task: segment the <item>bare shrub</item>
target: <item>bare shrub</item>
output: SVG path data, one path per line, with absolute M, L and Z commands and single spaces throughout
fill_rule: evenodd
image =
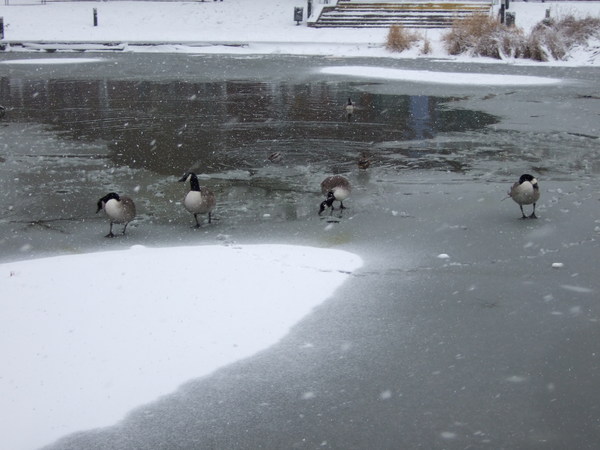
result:
M 498 19 L 482 14 L 477 14 L 455 21 L 450 31 L 441 37 L 449 54 L 454 55 L 466 53 L 476 56 L 481 56 L 499 59 L 510 57 L 516 58 L 524 55 L 526 47 L 526 41 L 520 28 L 508 27 L 499 23 Z
M 499 58 L 499 53 L 494 46 L 494 37 L 504 27 L 498 21 L 487 15 L 481 14 L 475 14 L 455 21 L 450 31 L 442 36 L 442 40 L 449 54 L 454 55 L 469 53 L 479 56 L 489 56 Z
M 582 19 L 578 19 L 571 15 L 558 20 L 550 19 L 546 19 L 535 26 L 530 34 L 527 43 L 527 57 L 540 61 L 546 61 L 551 58 L 557 60 L 561 60 L 565 59 L 569 51 L 574 47 L 578 45 L 585 45 L 591 37 L 600 37 L 600 18 L 588 17 Z
M 421 50 L 421 54 L 426 55 L 428 55 L 432 53 L 432 48 L 430 40 L 428 38 L 424 38 L 423 41 L 423 45 Z
M 399 25 L 392 25 L 389 30 L 387 37 L 386 44 L 386 48 L 391 51 L 398 52 L 402 52 L 411 48 L 415 42 L 418 42 L 421 38 L 419 34 L 406 30 L 403 26 Z

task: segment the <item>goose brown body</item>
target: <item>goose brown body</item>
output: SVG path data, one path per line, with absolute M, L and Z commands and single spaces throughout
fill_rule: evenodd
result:
M 535 212 L 536 204 L 540 197 L 539 185 L 537 179 L 533 176 L 529 174 L 522 174 L 518 181 L 513 184 L 508 194 L 519 206 L 522 214 L 522 218 L 537 218 Z M 523 209 L 523 205 L 528 205 L 533 204 L 533 211 L 531 215 L 526 216 Z
M 110 225 L 109 234 L 105 237 L 114 237 L 112 230 L 114 224 L 124 224 L 124 226 L 122 234 L 125 234 L 127 226 L 136 216 L 136 209 L 135 204 L 131 198 L 126 196 L 119 196 L 116 192 L 112 192 L 98 200 L 96 213 L 103 209 L 110 221 Z
M 340 201 L 340 209 L 344 209 L 347 208 L 343 205 L 343 201 L 348 198 L 351 192 L 351 185 L 347 178 L 340 175 L 336 175 L 325 178 L 321 183 L 321 191 L 327 198 L 320 204 L 319 215 L 324 211 L 326 207 L 330 207 L 333 212 L 334 207 L 333 205 L 334 201 Z

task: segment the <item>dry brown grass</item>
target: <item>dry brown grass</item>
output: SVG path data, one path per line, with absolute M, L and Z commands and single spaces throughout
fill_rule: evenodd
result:
M 424 38 L 423 41 L 423 45 L 421 49 L 421 54 L 426 55 L 428 55 L 432 53 L 432 48 L 430 40 L 426 38 Z
M 467 54 L 502 59 L 507 57 L 518 58 L 528 58 L 540 61 L 546 61 L 550 58 L 559 60 L 565 58 L 569 51 L 576 45 L 584 45 L 590 37 L 595 36 L 600 37 L 600 18 L 591 18 L 577 19 L 571 16 L 558 20 L 546 19 L 535 27 L 529 36 L 525 36 L 521 29 L 500 24 L 496 18 L 485 15 L 474 15 L 456 22 L 451 30 L 442 37 L 443 42 L 448 53 L 452 55 Z
M 389 30 L 386 42 L 386 48 L 391 51 L 396 52 L 402 52 L 409 49 L 422 38 L 418 33 L 412 32 L 399 25 L 392 25 Z
M 564 59 L 569 51 L 574 47 L 578 45 L 584 45 L 592 36 L 600 37 L 600 18 L 589 17 L 578 19 L 571 15 L 558 20 L 554 19 L 546 19 L 535 26 L 530 35 L 528 41 L 528 50 L 530 54 L 528 57 L 540 61 L 546 61 L 551 58 L 558 60 Z
M 522 53 L 522 43 L 524 40 L 521 31 L 517 28 L 512 27 L 510 28 L 500 23 L 497 19 L 487 15 L 477 14 L 466 18 L 458 20 L 454 23 L 450 31 L 442 37 L 445 47 L 449 54 L 456 55 L 466 53 L 476 56 L 482 56 L 500 59 L 505 55 L 517 56 Z

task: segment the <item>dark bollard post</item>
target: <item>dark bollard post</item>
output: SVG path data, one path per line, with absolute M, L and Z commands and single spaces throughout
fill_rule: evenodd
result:
M 516 13 L 514 12 L 507 12 L 506 15 L 506 26 L 509 27 L 513 27 L 515 26 L 516 18 Z
M 503 24 L 504 24 L 505 14 L 505 8 L 504 4 L 501 4 L 499 12 L 500 19 L 500 23 Z
M 94 27 L 98 26 L 97 8 L 93 8 L 93 25 Z
M 505 0 L 505 10 L 508 10 L 509 8 L 509 4 L 510 0 Z
M 0 17 L 0 39 L 4 39 L 4 21 L 3 17 Z
M 294 19 L 297 23 L 297 25 L 300 25 L 300 21 L 301 23 L 303 19 L 303 8 L 301 7 L 295 7 L 294 10 Z
M 307 18 L 311 17 L 312 13 L 312 0 L 308 0 L 307 5 Z

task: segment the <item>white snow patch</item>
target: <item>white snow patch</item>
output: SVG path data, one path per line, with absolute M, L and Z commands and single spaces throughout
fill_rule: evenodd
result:
M 441 437 L 444 439 L 449 439 L 447 440 L 454 439 L 458 436 L 457 435 L 455 432 L 445 431 L 441 433 Z
M 522 383 L 526 381 L 527 381 L 527 377 L 518 375 L 514 375 L 506 378 L 506 380 L 512 383 Z
M 460 85 L 552 85 L 560 83 L 562 80 L 553 78 L 530 76 L 508 75 L 496 74 L 474 73 L 438 72 L 423 70 L 409 70 L 388 68 L 372 66 L 336 66 L 321 68 L 320 71 L 327 74 L 382 79 L 408 81 L 420 83 L 430 83 Z
M 392 397 L 392 393 L 390 390 L 386 390 L 382 392 L 381 392 L 379 396 L 380 399 L 383 400 L 387 400 L 391 398 Z
M 56 257 L 0 264 L 2 295 L 0 299 L 0 354 L 3 364 L 0 380 L 0 416 L 11 419 L 1 421 L 2 448 L 20 450 L 37 448 L 71 432 L 113 424 L 134 408 L 171 392 L 186 381 L 206 375 L 218 368 L 247 357 L 276 343 L 295 324 L 331 295 L 362 262 L 358 256 L 344 251 L 280 245 L 233 246 L 205 246 L 149 249 L 139 245 L 129 250 Z

